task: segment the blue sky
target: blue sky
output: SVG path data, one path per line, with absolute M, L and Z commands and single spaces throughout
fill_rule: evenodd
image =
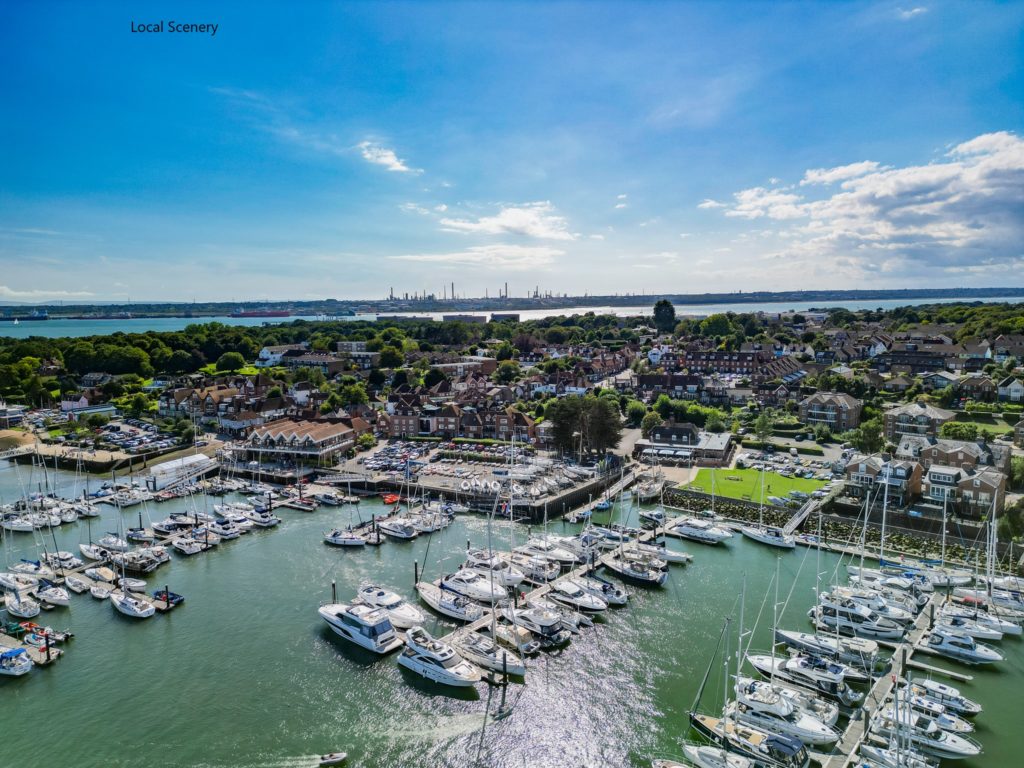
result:
M 454 280 L 459 295 L 493 294 L 507 281 L 514 296 L 539 288 L 568 293 L 683 292 L 763 289 L 1001 285 L 1024 283 L 1024 81 L 1020 38 L 1024 4 L 920 2 L 898 3 L 305 3 L 5 3 L 0 10 L 0 64 L 6 74 L 0 140 L 0 301 L 380 297 L 389 292 L 440 291 Z M 217 35 L 131 34 L 130 23 L 163 20 L 218 23 Z

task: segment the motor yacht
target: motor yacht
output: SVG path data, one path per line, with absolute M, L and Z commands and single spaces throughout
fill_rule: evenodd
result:
M 380 532 L 391 538 L 402 540 L 410 540 L 416 538 L 420 533 L 408 518 L 394 517 L 380 520 L 377 525 Z
M 811 656 L 802 655 L 785 658 L 764 654 L 748 654 L 747 659 L 758 672 L 766 677 L 773 677 L 804 687 L 836 701 L 845 706 L 852 706 L 863 700 L 863 693 L 854 690 L 844 681 L 843 667 Z
M 818 601 L 823 605 L 830 605 L 846 599 L 863 606 L 880 616 L 900 624 L 906 625 L 912 622 L 915 617 L 914 613 L 894 602 L 887 600 L 875 590 L 852 587 L 846 587 L 836 586 L 829 591 L 821 593 Z
M 622 549 L 626 554 L 641 556 L 649 559 L 653 562 L 655 560 L 670 564 L 677 564 L 684 565 L 690 563 L 693 558 L 689 553 L 671 550 L 663 544 L 653 544 L 637 542 L 633 542 L 623 546 Z
M 508 593 L 504 587 L 494 582 L 490 578 L 470 569 L 460 569 L 454 573 L 444 576 L 441 581 L 443 586 L 468 598 L 482 602 L 491 603 L 508 598 Z
M 282 521 L 268 510 L 262 510 L 254 509 L 250 511 L 242 511 L 240 514 L 258 528 L 270 528 L 279 524 Z
M 417 582 L 416 588 L 419 595 L 432 609 L 441 614 L 465 622 L 472 622 L 481 618 L 484 614 L 484 610 L 479 604 L 448 588 L 443 585 L 439 586 L 428 582 Z
M 522 570 L 503 559 L 496 553 L 485 550 L 467 550 L 467 563 L 463 567 L 478 573 L 488 578 L 493 578 L 496 583 L 504 587 L 516 587 L 524 581 L 526 576 Z
M 797 738 L 806 745 L 820 746 L 834 743 L 840 739 L 840 733 L 813 716 L 796 709 L 788 700 L 768 689 L 754 687 L 737 689 L 737 700 L 729 705 L 725 711 L 725 716 L 733 718 L 739 722 L 767 732 L 780 734 Z
M 556 612 L 537 607 L 518 608 L 508 605 L 501 607 L 501 615 L 514 625 L 526 629 L 535 636 L 542 647 L 547 648 L 562 646 L 569 642 L 571 633 L 563 627 L 562 616 Z
M 337 603 L 321 606 L 318 610 L 319 614 L 336 634 L 365 649 L 380 654 L 386 654 L 398 649 L 403 644 L 385 611 L 365 604 L 352 604 Z
M 399 629 L 406 629 L 424 624 L 427 617 L 423 611 L 405 600 L 398 594 L 374 584 L 363 584 L 357 593 L 357 600 L 386 612 L 393 626 Z
M 733 534 L 725 528 L 718 526 L 711 520 L 694 517 L 684 517 L 671 520 L 665 525 L 664 530 L 666 534 L 709 545 L 716 545 L 731 538 Z
M 815 606 L 807 613 L 817 628 L 877 640 L 899 640 L 905 635 L 905 628 L 895 622 L 880 616 L 869 609 L 847 598 L 840 598 L 825 605 Z
M 740 675 L 736 680 L 736 689 L 761 690 L 781 697 L 790 703 L 796 710 L 812 716 L 826 725 L 835 726 L 839 716 L 839 709 L 838 704 L 802 688 L 785 685 L 779 682 L 764 681 Z
M 608 580 L 592 574 L 588 576 L 576 577 L 566 577 L 565 582 L 573 584 L 585 592 L 602 600 L 608 605 L 615 605 L 619 606 L 626 605 L 628 601 L 628 595 L 625 590 Z
M 926 757 L 922 753 L 905 748 L 897 750 L 892 744 L 888 749 L 866 742 L 862 742 L 859 749 L 859 755 L 862 760 L 866 761 L 864 765 L 870 768 L 935 768 L 937 762 Z M 857 768 L 865 768 L 859 764 Z
M 1004 656 L 991 646 L 976 641 L 973 637 L 963 633 L 943 630 L 935 626 L 924 639 L 925 646 L 934 653 L 972 665 L 988 664 L 1002 661 Z
M 583 589 L 580 585 L 569 579 L 559 579 L 551 583 L 550 588 L 546 596 L 555 602 L 576 610 L 594 613 L 603 611 L 607 609 L 608 603 L 603 599 Z
M 1000 641 L 1004 636 L 1001 631 L 972 620 L 957 616 L 945 616 L 940 612 L 935 621 L 935 629 L 944 632 L 965 634 L 977 640 Z
M 794 649 L 833 659 L 861 670 L 872 671 L 878 668 L 882 663 L 879 659 L 879 647 L 876 641 L 857 637 L 847 638 L 831 634 L 814 634 L 785 630 L 776 630 L 775 635 L 776 641 Z
M 546 558 L 513 552 L 513 553 L 500 553 L 501 558 L 524 573 L 525 577 L 537 582 L 546 583 L 558 577 L 561 572 L 560 564 Z
M 399 655 L 398 664 L 428 679 L 441 684 L 458 687 L 472 686 L 482 679 L 479 668 L 462 658 L 451 645 L 434 638 L 421 627 L 414 627 L 406 633 L 406 649 Z
M 222 540 L 231 540 L 239 538 L 242 534 L 241 528 L 236 524 L 230 520 L 222 518 L 208 524 L 207 527 L 211 533 L 217 536 Z
M 926 754 L 943 759 L 966 759 L 977 757 L 981 752 L 981 745 L 971 738 L 943 730 L 932 720 L 922 715 L 901 712 L 900 720 L 882 716 L 873 726 L 877 734 L 894 739 L 906 739 L 915 748 Z
M 525 544 L 515 548 L 514 552 L 531 556 L 538 556 L 558 563 L 562 566 L 570 566 L 576 564 L 579 559 L 575 553 L 557 544 L 552 540 L 542 537 L 532 537 Z
M 899 702 L 899 710 L 902 716 L 908 711 L 931 718 L 940 728 L 954 733 L 963 734 L 974 732 L 976 726 L 968 720 L 948 710 L 945 706 L 931 698 L 924 696 L 912 695 L 908 697 L 901 696 Z M 886 717 L 895 718 L 896 707 L 894 703 L 881 713 Z
M 937 620 L 946 620 L 954 618 L 961 618 L 999 632 L 1004 635 L 1021 636 L 1023 630 L 1021 624 L 993 614 L 975 607 L 964 606 L 948 603 L 938 611 Z

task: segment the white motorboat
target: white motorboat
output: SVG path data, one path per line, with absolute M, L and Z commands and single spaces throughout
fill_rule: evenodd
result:
M 923 573 L 903 570 L 899 575 L 892 573 L 888 573 L 882 570 L 849 565 L 847 571 L 852 583 L 856 580 L 864 584 L 878 584 L 895 588 L 905 591 L 909 591 L 908 585 L 916 585 L 922 592 L 934 592 L 934 586 L 930 579 Z
M 18 563 L 13 565 L 8 569 L 12 572 L 41 579 L 53 579 L 56 575 L 51 568 L 45 565 L 40 561 L 32 561 L 23 559 Z
M 29 673 L 33 667 L 35 665 L 24 648 L 15 648 L 10 650 L 4 649 L 0 654 L 0 675 L 11 676 L 19 676 Z
M 85 517 L 91 518 L 100 516 L 100 510 L 95 503 L 84 500 L 85 499 L 72 503 L 71 506 L 80 518 Z
M 958 688 L 930 679 L 914 679 L 900 690 L 909 691 L 911 695 L 927 697 L 943 705 L 949 711 L 968 717 L 980 714 L 983 710 L 980 704 L 962 695 Z
M 450 645 L 434 638 L 421 627 L 414 627 L 406 633 L 406 649 L 399 655 L 398 663 L 425 678 L 441 684 L 458 687 L 472 686 L 482 679 L 479 668 L 462 658 Z
M 341 506 L 344 502 L 343 498 L 338 494 L 334 492 L 322 492 L 313 495 L 314 500 L 321 504 L 329 506 Z
M 876 640 L 900 640 L 906 632 L 904 627 L 871 611 L 867 608 L 843 597 L 829 605 L 818 605 L 810 609 L 808 615 L 819 629 L 837 631 L 843 634 L 850 634 Z
M 819 602 L 824 606 L 844 605 L 847 600 L 864 607 L 881 617 L 905 626 L 912 622 L 915 617 L 913 613 L 886 600 L 879 594 L 872 590 L 853 587 L 844 587 L 836 586 L 831 591 L 820 593 Z
M 736 689 L 763 690 L 781 697 L 787 701 L 797 710 L 810 715 L 829 726 L 835 726 L 839 716 L 839 707 L 837 703 L 821 697 L 802 688 L 789 686 L 776 682 L 763 681 L 739 675 L 736 679 Z
M 694 517 L 684 517 L 671 520 L 666 524 L 664 530 L 666 534 L 709 545 L 716 545 L 731 538 L 733 534 L 725 528 L 716 525 L 711 520 Z
M 472 622 L 481 618 L 484 614 L 483 608 L 477 603 L 450 589 L 427 582 L 420 582 L 415 585 L 420 596 L 432 609 L 448 617 L 467 622 Z
M 667 571 L 652 567 L 644 560 L 625 554 L 616 552 L 601 558 L 600 562 L 606 567 L 621 577 L 636 583 L 651 586 L 662 586 L 666 583 L 668 576 Z
M 508 597 L 506 589 L 489 578 L 469 569 L 461 569 L 457 572 L 443 576 L 441 583 L 445 588 L 458 593 L 468 598 L 482 602 L 493 603 Z
M 416 538 L 419 534 L 418 530 L 409 519 L 400 517 L 394 517 L 380 520 L 377 525 L 380 532 L 391 538 L 402 540 L 410 540 Z
M 608 605 L 626 605 L 628 601 L 628 595 L 625 590 L 608 580 L 595 575 L 578 577 L 567 576 L 565 581 L 575 585 L 585 592 L 602 600 Z
M 350 529 L 336 528 L 324 533 L 324 539 L 325 543 L 341 547 L 358 547 L 365 546 L 367 542 L 365 538 L 360 534 Z
M 106 567 L 94 567 L 88 568 L 84 571 L 85 576 L 96 581 L 108 583 L 112 585 L 116 580 L 117 577 L 114 571 Z
M 934 627 L 924 639 L 925 647 L 934 653 L 972 665 L 993 663 L 1002 661 L 1004 656 L 991 646 L 976 641 L 973 637 L 959 632 L 952 632 L 943 630 L 938 627 Z
M 516 587 L 524 581 L 526 576 L 524 572 L 492 551 L 469 549 L 467 553 L 466 567 L 487 577 L 493 577 L 496 582 L 504 587 Z
M 46 552 L 41 558 L 51 569 L 64 570 L 70 570 L 78 568 L 82 566 L 83 562 L 80 558 L 76 557 L 69 551 Z
M 347 759 L 347 753 L 343 752 L 335 752 L 326 754 L 320 756 L 318 765 L 322 767 L 343 764 Z
M 944 632 L 965 634 L 977 640 L 1000 641 L 1005 636 L 998 630 L 975 621 L 957 616 L 945 616 L 940 612 L 934 625 L 937 630 Z
M 321 606 L 318 610 L 319 614 L 336 634 L 365 649 L 380 654 L 387 654 L 401 647 L 402 643 L 385 611 L 365 604 L 349 604 L 338 603 Z
M 805 687 L 819 694 L 837 701 L 846 706 L 853 706 L 861 701 L 863 694 L 850 688 L 844 680 L 843 669 L 840 665 L 829 663 L 817 658 L 803 655 L 786 658 L 764 654 L 748 654 L 747 659 L 756 670 L 765 677 L 773 677 Z
M 999 632 L 1004 635 L 1021 636 L 1023 626 L 1019 623 L 974 607 L 957 605 L 949 602 L 941 608 L 937 615 L 937 619 L 945 620 L 955 618 L 960 618 L 970 621 Z
M 514 553 L 501 553 L 500 557 L 511 565 L 522 571 L 527 578 L 537 582 L 545 583 L 558 577 L 561 572 L 560 565 L 556 562 L 540 557 L 513 552 Z
M 242 534 L 241 528 L 231 520 L 222 518 L 208 524 L 207 527 L 210 532 L 222 540 L 231 540 L 239 538 Z
M 908 740 L 911 745 L 922 752 L 943 759 L 968 759 L 981 755 L 981 745 L 972 739 L 943 730 L 932 720 L 924 716 L 902 712 L 899 720 L 881 716 L 874 726 L 875 731 L 881 735 L 894 739 L 902 738 Z
M 262 528 L 270 528 L 279 524 L 281 520 L 269 511 L 261 511 L 253 508 L 253 510 L 239 512 L 243 517 L 252 523 L 255 527 Z
M 598 597 L 583 589 L 579 585 L 568 579 L 559 579 L 551 583 L 549 591 L 546 596 L 555 602 L 576 610 L 594 613 L 606 610 L 608 605 L 602 598 Z
M 494 640 L 479 633 L 463 630 L 458 630 L 449 637 L 449 643 L 466 659 L 479 667 L 501 673 L 517 676 L 523 676 L 526 672 L 525 662 L 515 653 L 498 645 Z
M 898 750 L 891 747 L 887 749 L 872 744 L 868 742 L 861 742 L 859 749 L 859 757 L 866 762 L 862 765 L 858 763 L 857 768 L 935 768 L 935 762 L 925 757 L 922 753 L 904 748 Z
M 556 612 L 537 607 L 517 608 L 510 605 L 506 605 L 501 608 L 501 615 L 514 625 L 525 628 L 535 636 L 542 647 L 558 647 L 569 642 L 571 633 L 563 627 L 562 616 Z
M 179 553 L 187 556 L 191 556 L 205 551 L 211 547 L 190 537 L 181 537 L 176 539 L 172 543 L 172 547 Z
M 110 594 L 109 598 L 114 608 L 121 614 L 131 618 L 142 619 L 151 617 L 155 614 L 156 608 L 150 601 L 140 596 L 123 592 L 115 591 Z
M 656 527 L 661 525 L 665 522 L 666 514 L 663 508 L 658 507 L 653 509 L 642 509 L 638 510 L 638 518 L 641 523 Z
M 560 546 L 552 540 L 542 537 L 531 537 L 524 545 L 514 548 L 514 552 L 531 556 L 541 557 L 558 563 L 562 566 L 570 566 L 577 563 L 579 559 L 575 553 L 564 547 Z
M 795 539 L 792 535 L 786 533 L 780 528 L 772 526 L 759 525 L 761 526 L 743 526 L 740 530 L 743 535 L 755 541 L 779 548 L 788 549 L 794 549 L 796 544 Z
M 406 601 L 398 594 L 374 584 L 366 584 L 361 586 L 357 594 L 357 600 L 385 611 L 394 627 L 401 629 L 406 629 L 424 624 L 427 617 L 425 613 L 416 606 Z
M 840 637 L 834 634 L 814 634 L 785 630 L 776 630 L 775 635 L 776 641 L 794 649 L 833 659 L 839 662 L 850 665 L 862 670 L 873 670 L 878 664 L 879 645 L 876 641 L 855 637 Z
M 8 614 L 20 618 L 33 618 L 39 615 L 41 609 L 39 603 L 29 598 L 22 596 L 19 592 L 15 591 L 6 595 L 5 604 Z
M 95 583 L 90 589 L 91 596 L 101 600 L 109 598 L 113 592 L 112 585 L 104 583 Z

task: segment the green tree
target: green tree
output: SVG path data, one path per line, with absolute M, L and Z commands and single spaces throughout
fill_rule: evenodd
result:
M 654 411 L 646 413 L 642 418 L 640 426 L 641 428 L 641 433 L 644 438 L 648 438 L 654 428 L 662 424 L 663 421 L 660 415 Z
M 137 418 L 144 413 L 148 412 L 150 405 L 150 400 L 145 394 L 140 392 L 132 396 L 128 408 L 129 412 L 133 417 Z
M 400 366 L 404 359 L 402 352 L 399 348 L 392 346 L 383 346 L 380 351 L 379 365 L 384 368 L 394 368 Z
M 366 432 L 357 438 L 357 447 L 361 450 L 368 450 L 373 448 L 376 444 L 376 439 L 372 432 Z
M 857 429 L 853 430 L 851 442 L 858 451 L 865 454 L 871 454 L 880 450 L 884 443 L 882 431 L 882 419 L 877 416 L 861 423 Z
M 974 423 L 950 421 L 942 425 L 940 429 L 940 436 L 949 439 L 967 441 L 972 441 L 976 440 L 979 434 L 978 426 Z
M 641 401 L 631 400 L 626 407 L 626 416 L 627 420 L 631 426 L 636 427 L 640 426 L 644 417 L 648 412 L 647 408 Z
M 237 352 L 225 352 L 216 360 L 216 371 L 230 372 L 237 371 L 245 366 L 245 360 L 241 354 Z
M 424 376 L 424 385 L 428 387 L 432 387 L 448 378 L 444 372 L 437 368 L 430 368 Z
M 500 363 L 497 368 L 495 374 L 496 381 L 502 384 L 509 384 L 515 381 L 520 376 L 520 368 L 518 364 L 510 360 L 507 360 Z
M 661 299 L 654 304 L 653 316 L 655 327 L 662 333 L 671 333 L 675 327 L 676 321 L 676 314 L 674 306 L 671 302 L 666 299 Z
M 767 442 L 772 433 L 773 425 L 773 419 L 768 409 L 763 409 L 754 422 L 754 432 L 758 440 L 763 443 Z
M 658 397 L 653 406 L 653 408 L 659 415 L 663 419 L 667 419 L 673 414 L 673 401 L 665 394 L 663 394 Z
M 701 322 L 699 328 L 701 336 L 710 337 L 726 336 L 733 332 L 732 322 L 727 314 L 719 313 L 710 315 Z

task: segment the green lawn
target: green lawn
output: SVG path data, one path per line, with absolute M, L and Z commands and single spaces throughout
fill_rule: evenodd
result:
M 707 493 L 712 493 L 712 473 L 714 473 L 714 491 L 716 495 L 731 498 L 758 501 L 761 490 L 761 473 L 753 469 L 720 469 L 714 470 L 702 468 L 695 479 L 686 488 Z M 774 472 L 764 471 L 764 503 L 771 496 L 785 497 L 793 490 L 810 493 L 822 487 L 825 483 L 821 480 L 785 477 Z
M 978 427 L 979 433 L 984 432 L 992 436 L 1010 434 L 1013 429 L 1013 424 L 1011 424 L 1001 417 L 997 417 L 991 414 L 977 413 L 972 414 L 965 412 L 956 412 L 955 421 L 963 423 L 971 423 Z

